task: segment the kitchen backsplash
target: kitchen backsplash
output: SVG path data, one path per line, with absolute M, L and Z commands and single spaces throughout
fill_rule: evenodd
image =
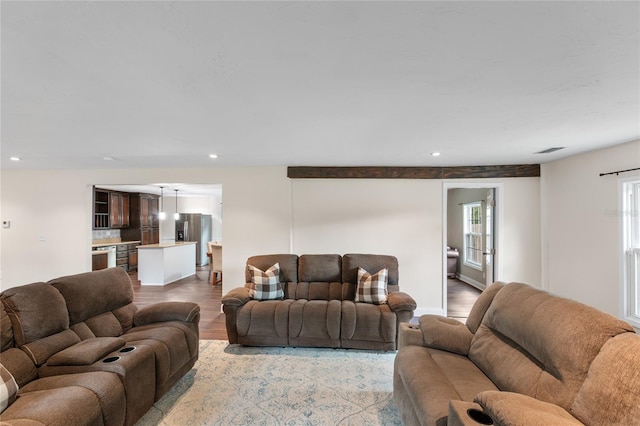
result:
M 120 230 L 118 229 L 106 229 L 104 230 L 93 230 L 92 233 L 92 240 L 99 240 L 116 239 L 120 238 Z

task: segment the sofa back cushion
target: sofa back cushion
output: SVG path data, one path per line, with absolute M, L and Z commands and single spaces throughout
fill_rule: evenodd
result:
M 500 282 L 495 282 L 485 288 L 485 289 L 476 300 L 472 308 L 466 321 L 467 328 L 473 333 L 475 333 L 481 324 L 485 314 L 497 293 L 506 283 Z
M 14 339 L 17 346 L 26 352 L 37 367 L 43 364 L 51 355 L 80 341 L 77 335 L 69 329 L 69 320 L 65 300 L 56 289 L 45 283 L 34 283 L 26 285 L 10 288 L 2 292 L 2 301 L 5 310 L 11 321 Z
M 586 379 L 570 409 L 571 414 L 586 425 L 596 425 L 623 426 L 637 424 L 640 417 L 640 366 L 640 336 L 633 333 L 623 333 L 607 341 L 600 352 L 591 365 Z
M 276 263 L 278 263 L 280 267 L 280 283 L 294 282 L 298 282 L 298 256 L 290 254 L 271 254 L 269 255 L 261 255 L 249 257 L 247 260 L 246 265 L 251 265 L 263 271 L 265 271 Z M 248 269 L 245 266 L 245 282 L 250 284 L 251 278 Z
M 34 364 L 26 353 L 21 350 L 14 347 L 15 343 L 13 336 L 13 331 L 10 319 L 4 309 L 4 305 L 0 302 L 0 343 L 1 347 L 0 352 L 0 361 L 15 379 L 20 387 L 37 378 L 37 371 Z
M 371 274 L 374 274 L 384 268 L 388 269 L 387 289 L 389 293 L 399 291 L 399 282 L 398 261 L 396 257 L 387 255 L 363 254 L 344 254 L 342 261 L 342 282 L 353 284 L 351 301 L 355 296 L 355 292 L 358 281 L 358 267 L 362 268 Z
M 293 299 L 318 300 L 344 300 L 348 295 L 343 289 L 343 283 L 341 282 L 342 270 L 342 258 L 340 255 L 330 254 L 326 255 L 322 254 L 317 255 L 302 255 L 299 259 L 298 278 L 300 282 L 294 285 L 289 285 L 289 296 Z
M 133 292 L 128 274 L 120 268 L 110 268 L 102 270 L 61 277 L 52 280 L 48 283 L 57 289 L 65 299 L 68 310 L 70 324 L 74 330 L 86 329 L 85 325 L 91 330 L 94 336 L 78 333 L 83 339 L 89 337 L 116 337 L 122 334 L 130 328 L 133 321 L 133 316 L 136 310 L 133 304 Z
M 566 299 L 554 296 L 524 284 L 512 283 L 505 286 L 496 294 L 471 342 L 469 357 L 501 390 L 522 393 L 544 401 L 559 405 L 568 410 L 585 378 L 591 363 L 602 347 L 611 337 L 633 330 L 630 325 L 594 308 Z
M 9 316 L 5 312 L 3 303 L 0 303 L 0 352 L 4 351 L 15 346 L 13 334 L 13 330 Z
M 342 256 L 335 254 L 307 254 L 299 257 L 298 276 L 299 282 L 341 282 L 342 268 Z
M 65 301 L 61 294 L 54 288 L 44 283 L 34 283 L 7 289 L 2 294 L 2 300 L 6 312 L 11 320 L 14 338 L 18 347 L 55 334 L 69 328 L 69 320 Z

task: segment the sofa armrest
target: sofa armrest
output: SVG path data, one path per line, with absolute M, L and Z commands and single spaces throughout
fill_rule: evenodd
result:
M 533 398 L 527 395 L 509 392 L 493 391 L 486 391 L 478 394 L 474 399 L 493 420 L 496 424 L 508 426 L 509 425 L 533 425 L 575 426 L 583 424 L 565 410 L 559 406 Z
M 402 311 L 413 311 L 416 309 L 417 305 L 414 299 L 409 295 L 403 292 L 393 292 L 388 294 L 387 302 L 391 310 L 395 312 Z
M 420 328 L 422 332 L 425 346 L 452 352 L 463 355 L 467 355 L 473 335 L 469 330 L 466 325 L 457 320 L 435 315 L 422 315 L 419 319 Z
M 231 290 L 225 295 L 222 297 L 221 301 L 222 305 L 233 306 L 241 306 L 248 302 L 251 298 L 248 287 L 238 287 Z
M 199 316 L 200 308 L 198 304 L 191 302 L 174 302 L 162 302 L 144 306 L 139 309 L 135 314 L 133 324 L 137 326 L 154 323 L 170 321 L 174 321 L 193 322 L 199 320 Z

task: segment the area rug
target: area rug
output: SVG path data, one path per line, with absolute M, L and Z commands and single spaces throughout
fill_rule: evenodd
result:
M 393 401 L 392 389 L 394 352 L 314 348 L 248 347 L 229 345 L 227 341 L 201 340 L 199 359 L 193 368 L 137 422 L 136 426 L 169 425 L 385 425 L 401 425 L 399 413 Z

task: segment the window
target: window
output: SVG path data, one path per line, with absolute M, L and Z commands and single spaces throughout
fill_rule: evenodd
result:
M 468 266 L 482 270 L 482 211 L 480 202 L 463 204 L 464 212 L 464 240 L 463 263 Z
M 623 294 L 623 299 L 624 318 L 635 326 L 640 328 L 640 180 L 622 182 L 622 192 L 621 214 L 623 229 L 622 264 L 624 289 Z

